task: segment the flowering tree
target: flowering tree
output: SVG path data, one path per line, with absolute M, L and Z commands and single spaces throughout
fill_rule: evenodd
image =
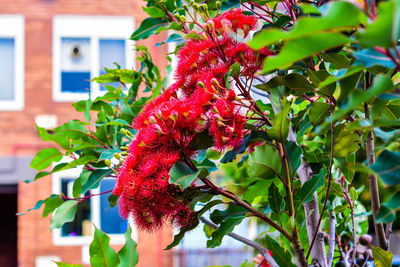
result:
M 163 43 L 176 42 L 177 69 L 174 73 L 175 82 L 167 87 L 167 79 L 163 79 L 145 47 L 137 46 L 141 70 L 107 69 L 107 73 L 93 80 L 103 84 L 119 82 L 119 87 L 104 85 L 108 91 L 104 96 L 75 103 L 74 108 L 85 115 L 86 121 L 70 121 L 49 132 L 37 126 L 41 138 L 56 143 L 65 153 L 55 148 L 42 149 L 32 161 L 32 168 L 43 170 L 66 155 L 72 159 L 69 163 L 59 163 L 50 171 L 40 171 L 34 179 L 83 164 L 82 174 L 74 183 L 74 199 L 59 194 L 40 201 L 35 208 L 45 205 L 44 216 L 55 211 L 51 227 L 56 228 L 73 219 L 77 204 L 86 198 L 80 196 L 97 187 L 102 177 L 114 177 L 118 180 L 109 201 L 111 206 L 118 204 L 122 218 L 132 217 L 137 228 L 152 232 L 169 221 L 180 230 L 167 249 L 175 247 L 187 232 L 204 222 L 208 238 L 207 247 L 214 248 L 228 235 L 254 248 L 259 255 L 260 266 L 342 266 L 362 266 L 365 262 L 374 260 L 376 266 L 391 266 L 392 255 L 388 248 L 395 210 L 400 207 L 398 187 L 399 179 L 399 101 L 396 87 L 399 79 L 400 55 L 398 46 L 400 2 L 395 0 L 379 3 L 377 8 L 374 0 L 361 2 L 298 2 L 294 0 L 274 1 L 198 1 L 148 0 L 144 10 L 149 14 L 130 39 L 139 40 L 166 30 L 176 31 Z M 129 257 L 136 245 L 130 238 L 130 227 L 126 233 L 127 243 L 118 254 L 109 247 L 107 236 L 97 229 L 90 249 L 92 266 L 134 266 L 138 256 Z M 255 217 L 270 230 L 255 240 L 234 233 L 234 228 L 248 217 Z M 217 168 L 225 172 L 226 184 L 217 184 L 212 177 Z M 138 97 L 138 90 L 143 89 L 153 92 L 150 97 Z M 375 247 L 368 232 L 368 216 L 371 224 L 370 231 L 375 237 Z M 202 215 L 212 209 L 209 219 Z M 99 243 L 107 249 L 98 252 Z M 92 120 L 92 114 L 97 114 L 96 121 Z M 383 189 L 389 193 L 379 196 Z

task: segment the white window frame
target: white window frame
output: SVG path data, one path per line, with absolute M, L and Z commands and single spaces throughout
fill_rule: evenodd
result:
M 25 50 L 24 46 L 25 38 L 25 21 L 24 16 L 20 15 L 0 15 L 0 38 L 13 38 L 14 40 L 15 57 L 14 58 L 14 88 L 15 96 L 13 100 L 0 100 L 0 111 L 20 111 L 24 109 L 24 67 Z
M 91 60 L 90 71 L 90 78 L 92 79 L 100 75 L 99 70 L 99 39 L 123 39 L 126 41 L 125 45 L 126 69 L 135 69 L 134 62 L 135 55 L 134 42 L 129 39 L 134 29 L 134 18 L 126 16 L 96 16 L 58 15 L 53 17 L 53 100 L 57 102 L 71 102 L 79 100 L 83 100 L 88 98 L 88 93 L 74 93 L 61 91 L 61 47 L 62 43 L 61 40 L 63 37 L 72 38 L 90 38 L 90 56 Z M 95 82 L 91 82 L 91 93 L 92 99 L 105 93 L 100 91 L 100 86 Z
M 90 206 L 91 210 L 91 218 L 92 226 L 91 228 L 92 232 L 90 236 L 66 236 L 68 237 L 61 236 L 61 228 L 53 229 L 52 234 L 53 240 L 53 244 L 57 246 L 74 246 L 89 245 L 93 241 L 94 227 L 95 226 L 100 229 L 100 196 L 96 196 L 91 197 L 91 202 Z M 55 194 L 61 194 L 61 180 L 69 178 L 78 178 L 83 168 L 74 168 L 58 172 L 52 174 L 52 192 Z M 124 234 L 107 234 L 110 238 L 110 245 L 120 245 L 125 243 L 125 239 Z M 128 222 L 132 229 L 132 233 L 131 238 L 137 241 L 138 234 L 131 217 L 129 217 Z M 100 193 L 100 185 L 98 188 L 90 190 L 92 194 L 96 194 Z

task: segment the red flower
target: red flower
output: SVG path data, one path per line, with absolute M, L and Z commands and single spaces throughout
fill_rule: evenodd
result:
M 240 105 L 236 100 L 236 93 L 232 90 L 227 90 L 226 85 L 230 81 L 226 74 L 233 63 L 238 62 L 241 67 L 241 75 L 251 76 L 261 68 L 261 59 L 270 54 L 266 49 L 255 52 L 245 44 L 238 41 L 228 34 L 228 30 L 236 31 L 241 28 L 247 35 L 249 30 L 254 29 L 257 19 L 253 16 L 244 15 L 242 9 L 236 9 L 224 13 L 212 20 L 217 31 L 212 34 L 223 33 L 217 37 L 207 37 L 200 40 L 188 40 L 178 53 L 178 64 L 176 74 L 176 82 L 168 88 L 159 96 L 147 103 L 134 121 L 132 127 L 137 130 L 136 136 L 129 146 L 129 152 L 122 165 L 118 170 L 118 180 L 113 194 L 120 196 L 119 202 L 121 216 L 125 218 L 132 215 L 138 227 L 150 231 L 158 229 L 166 220 L 170 220 L 179 228 L 191 225 L 196 225 L 198 221 L 197 214 L 191 210 L 188 201 L 176 197 L 182 194 L 182 190 L 177 186 L 169 184 L 169 172 L 173 165 L 180 159 L 193 156 L 198 152 L 192 150 L 189 144 L 197 134 L 209 128 L 210 135 L 214 138 L 214 147 L 219 150 L 236 147 L 243 142 L 245 118 L 240 112 Z
M 247 35 L 249 31 L 254 29 L 256 26 L 257 22 L 257 18 L 254 16 L 243 15 L 243 9 L 239 8 L 238 9 L 234 9 L 223 13 L 219 16 L 213 19 L 212 21 L 214 22 L 214 26 L 217 31 L 223 29 L 223 24 L 225 19 L 226 20 L 230 22 L 232 26 L 232 30 L 236 32 L 238 28 L 244 31 L 245 35 Z

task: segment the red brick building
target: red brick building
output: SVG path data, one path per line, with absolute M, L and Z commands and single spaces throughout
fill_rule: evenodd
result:
M 34 123 L 50 128 L 81 116 L 71 107 L 71 101 L 81 98 L 84 92 L 71 90 L 67 77 L 94 77 L 101 73 L 101 64 L 110 61 L 101 50 L 121 46 L 126 47 L 115 54 L 129 67 L 134 64 L 133 44 L 127 41 L 128 37 L 146 16 L 141 7 L 144 2 L 135 0 L 0 0 L 0 129 L 0 195 L 2 219 L 0 223 L 0 266 L 39 267 L 52 265 L 50 258 L 70 263 L 88 263 L 88 241 L 67 241 L 52 234 L 50 230 L 50 218 L 41 218 L 42 209 L 15 218 L 15 212 L 23 212 L 34 206 L 37 200 L 45 198 L 55 192 L 54 177 L 46 177 L 36 182 L 25 184 L 22 180 L 34 178 L 35 172 L 29 169 L 30 161 L 39 149 L 50 145 L 39 140 Z M 139 266 L 172 266 L 171 252 L 162 251 L 172 238 L 171 228 L 151 234 L 137 232 L 138 251 L 140 256 Z M 155 43 L 165 40 L 165 36 L 156 36 L 139 43 L 148 46 L 155 61 L 162 71 L 167 63 L 165 57 L 166 47 L 154 48 Z M 90 86 L 95 93 L 101 93 L 100 88 L 91 83 Z M 117 243 L 116 250 L 120 247 Z

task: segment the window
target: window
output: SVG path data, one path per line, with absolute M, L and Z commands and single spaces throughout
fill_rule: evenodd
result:
M 133 69 L 134 53 L 133 42 L 128 39 L 133 31 L 133 17 L 84 16 L 72 16 L 60 15 L 53 18 L 53 97 L 55 101 L 74 101 L 82 99 L 87 99 L 89 90 L 93 98 L 104 93 L 105 88 L 93 82 L 90 82 L 91 79 L 105 73 L 105 68 L 116 68 L 115 62 L 123 68 Z
M 8 111 L 15 110 L 22 110 L 24 107 L 24 17 L 17 15 L 0 15 L 0 93 L 0 110 Z
M 91 190 L 85 193 L 86 197 L 90 194 L 98 194 L 101 192 L 109 192 L 98 196 L 94 196 L 83 201 L 77 204 L 77 211 L 74 220 L 65 224 L 59 229 L 53 229 L 53 241 L 55 245 L 87 245 L 91 243 L 95 225 L 110 236 L 111 240 L 111 244 L 123 244 L 125 241 L 124 234 L 128 225 L 128 221 L 121 218 L 118 213 L 118 206 L 111 208 L 109 205 L 108 198 L 115 184 L 115 178 L 104 178 L 101 182 L 98 188 Z M 77 168 L 53 174 L 53 192 L 57 194 L 63 193 L 64 195 L 72 198 L 73 184 L 76 178 L 80 175 L 81 169 Z M 136 240 L 136 232 L 133 230 L 134 238 Z

